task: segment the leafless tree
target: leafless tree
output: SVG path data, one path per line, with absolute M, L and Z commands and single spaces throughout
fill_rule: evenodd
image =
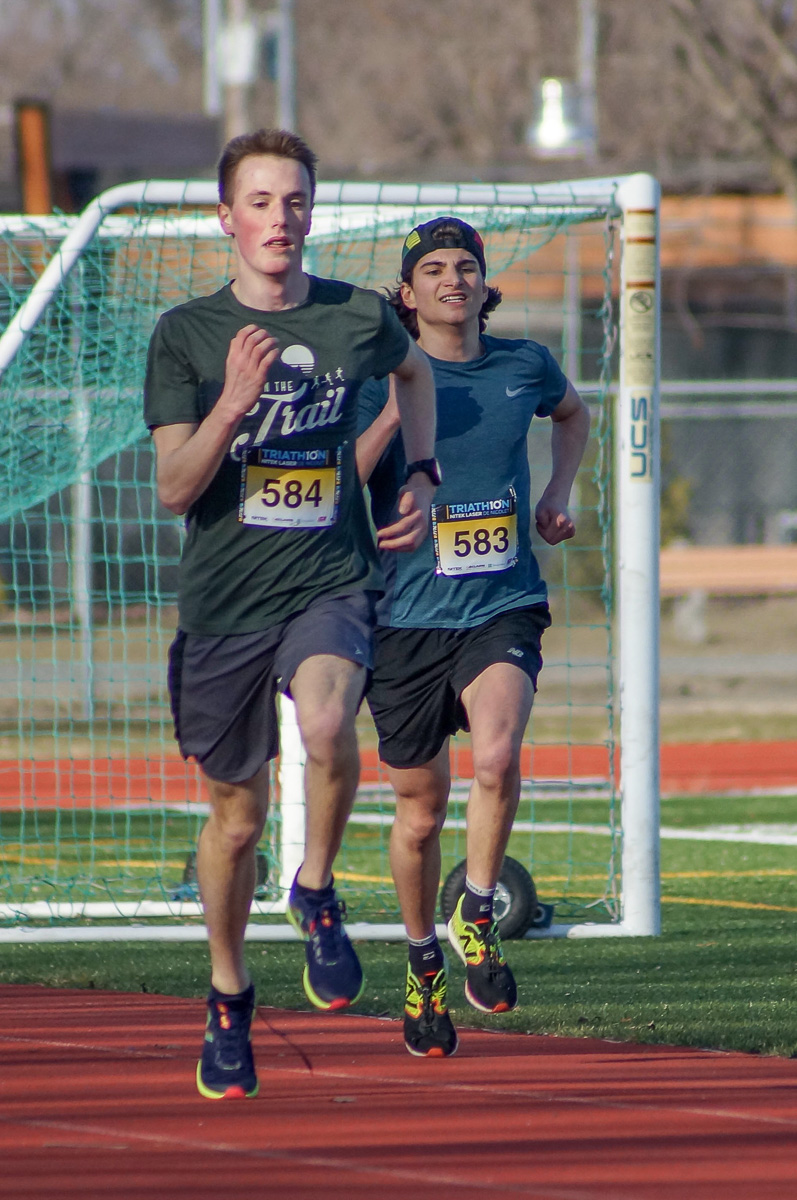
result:
M 401 0 L 327 0 L 320 6 L 313 0 L 298 0 L 299 103 L 304 133 L 342 166 L 372 174 L 414 171 L 446 173 L 455 164 L 470 160 L 474 171 L 489 171 L 497 161 L 525 160 L 524 138 L 539 74 L 547 60 L 550 74 L 569 63 L 574 7 L 568 3 L 560 6 L 566 19 L 545 23 L 545 0 Z
M 319 152 L 323 174 L 399 178 L 524 178 L 649 169 L 671 189 L 784 188 L 797 198 L 797 0 L 595 0 L 598 22 L 597 63 L 598 152 L 596 161 L 536 159 L 526 140 L 543 77 L 576 78 L 579 4 L 572 0 L 295 0 L 298 128 Z M 200 111 L 202 92 L 202 0 L 1 0 L 0 5 L 0 110 L 20 96 L 48 99 L 62 109 L 98 108 L 179 116 Z M 276 115 L 275 83 L 261 78 L 250 92 L 251 124 L 272 124 Z M 13 152 L 7 121 L 0 129 L 0 175 L 10 175 Z M 262 22 L 275 0 L 248 0 L 250 13 Z
M 196 112 L 201 104 L 201 0 L 2 0 L 0 7 L 0 100 L 8 102 L 22 96 L 49 100 L 66 108 L 98 108 L 178 114 Z
M 708 115 L 735 129 L 740 151 L 750 146 L 766 156 L 774 180 L 797 200 L 797 6 L 790 0 L 666 0 L 680 31 L 674 48 L 684 70 L 699 82 Z

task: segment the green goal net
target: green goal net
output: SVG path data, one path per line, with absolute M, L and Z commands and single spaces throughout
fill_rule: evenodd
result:
M 148 339 L 161 311 L 229 280 L 232 255 L 215 217 L 211 184 L 134 185 L 99 198 L 81 218 L 0 218 L 0 308 L 6 332 L 0 340 L 0 697 L 0 937 L 94 935 L 111 924 L 121 938 L 150 921 L 147 937 L 202 935 L 192 851 L 207 807 L 198 773 L 175 750 L 165 682 L 165 660 L 176 622 L 175 591 L 183 524 L 156 502 L 151 444 L 141 418 L 141 392 Z M 630 811 L 623 796 L 624 697 L 629 687 L 653 696 L 655 663 L 641 682 L 617 680 L 622 607 L 619 471 L 634 479 L 633 459 L 623 459 L 621 329 L 625 287 L 650 288 L 637 246 L 638 280 L 622 282 L 632 220 L 646 242 L 645 201 L 623 200 L 623 180 L 529 187 L 321 185 L 305 262 L 308 271 L 376 288 L 394 283 L 402 239 L 414 223 L 455 211 L 483 231 L 490 279 L 504 295 L 488 327 L 497 336 L 529 336 L 550 346 L 593 410 L 591 443 L 573 493 L 578 538 L 562 547 L 536 546 L 549 587 L 554 624 L 543 642 L 545 665 L 524 749 L 522 800 L 508 853 L 529 869 L 556 928 L 628 927 L 624 816 L 631 815 L 642 878 L 655 868 L 655 764 Z M 395 928 L 399 916 L 386 853 L 394 799 L 378 761 L 375 734 L 364 704 L 359 720 L 363 778 L 335 873 L 358 930 Z M 286 707 L 286 740 L 274 774 L 274 802 L 260 853 L 253 930 L 256 936 L 280 936 L 286 887 L 301 856 L 301 750 Z M 444 876 L 464 857 L 465 806 L 471 773 L 468 737 L 452 739 L 452 796 L 443 838 Z M 550 470 L 549 422 L 538 421 L 528 440 L 535 500 Z M 631 405 L 629 454 L 639 439 L 639 413 Z M 650 879 L 636 908 L 649 905 Z M 645 482 L 656 484 L 653 455 Z

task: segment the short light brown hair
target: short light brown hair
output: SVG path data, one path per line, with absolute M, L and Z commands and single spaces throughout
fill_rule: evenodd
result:
M 234 194 L 236 172 L 241 162 L 247 157 L 268 155 L 297 161 L 307 169 L 310 182 L 311 204 L 315 196 L 317 167 L 317 157 L 304 140 L 296 134 L 285 130 L 264 128 L 254 132 L 240 135 L 230 140 L 223 150 L 218 166 L 218 186 L 220 203 L 230 205 Z

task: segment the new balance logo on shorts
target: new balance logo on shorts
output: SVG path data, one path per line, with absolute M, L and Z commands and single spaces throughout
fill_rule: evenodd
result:
M 513 647 L 508 648 L 507 653 L 512 655 L 518 658 L 524 657 L 524 651 L 518 648 Z

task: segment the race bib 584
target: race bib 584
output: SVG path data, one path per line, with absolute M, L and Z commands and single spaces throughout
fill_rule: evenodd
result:
M 448 576 L 459 576 L 469 574 L 502 571 L 514 566 L 517 560 L 517 522 L 515 493 L 511 491 L 509 496 L 499 500 L 432 506 L 432 524 L 437 573 Z
M 320 528 L 331 526 L 336 521 L 340 492 L 341 450 L 283 450 L 260 448 L 248 452 L 242 464 L 241 491 L 238 520 L 248 525 L 277 528 L 299 527 Z

